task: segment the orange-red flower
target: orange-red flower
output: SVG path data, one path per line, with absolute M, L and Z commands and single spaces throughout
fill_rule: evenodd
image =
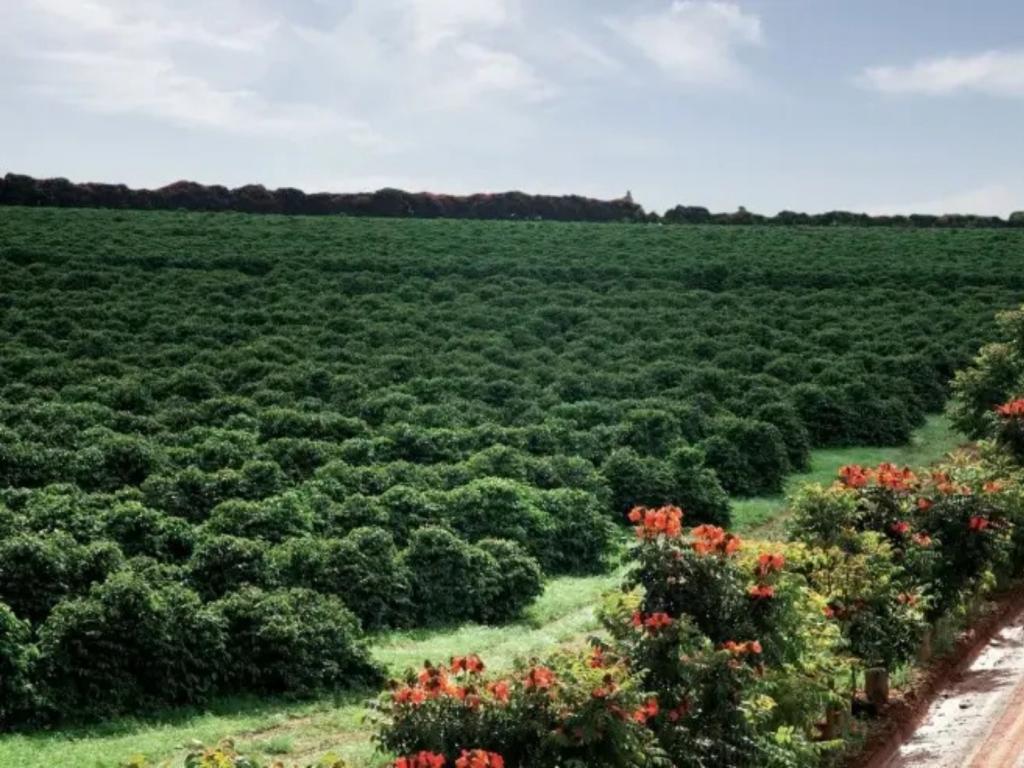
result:
M 501 755 L 483 750 L 478 749 L 476 750 L 463 750 L 460 757 L 455 762 L 456 768 L 504 768 L 504 760 Z
M 483 662 L 477 654 L 471 654 L 464 657 L 460 656 L 452 657 L 451 661 L 450 668 L 453 673 L 466 672 L 473 674 L 479 674 L 484 671 L 485 667 Z
M 911 593 L 900 593 L 897 597 L 898 602 L 901 604 L 913 607 L 918 603 L 918 595 Z
M 527 689 L 545 690 L 551 687 L 556 681 L 555 675 L 549 668 L 537 665 L 529 669 L 524 680 L 524 687 Z
M 937 490 L 941 493 L 947 495 L 957 494 L 964 495 L 971 495 L 972 492 L 969 486 L 963 485 L 958 485 L 954 483 L 948 474 L 944 472 L 932 472 L 932 480 L 935 484 Z
M 916 486 L 918 481 L 916 476 L 907 466 L 901 469 L 890 463 L 884 462 L 879 465 L 875 472 L 875 477 L 878 485 L 899 492 L 907 491 Z
M 509 701 L 510 689 L 509 683 L 504 680 L 499 680 L 487 684 L 487 691 L 493 696 L 495 700 L 501 703 L 506 703 Z
M 921 511 L 927 511 L 932 507 L 934 503 L 929 498 L 922 497 L 917 500 L 916 507 Z
M 740 539 L 717 526 L 705 524 L 695 527 L 691 532 L 693 539 L 692 548 L 700 555 L 717 554 L 732 555 L 741 548 L 742 544 Z
M 404 686 L 391 695 L 395 703 L 400 704 L 411 704 L 414 706 L 418 706 L 424 702 L 427 697 L 423 689 Z
M 998 481 L 987 481 L 983 486 L 983 492 L 991 494 L 994 493 L 998 493 L 1002 491 L 1004 487 L 1002 482 Z
M 1019 418 L 1024 417 L 1024 398 L 1019 398 L 995 407 L 995 410 L 999 416 L 1006 419 L 1013 418 Z
M 991 524 L 987 518 L 980 516 L 971 516 L 968 526 L 971 531 L 979 532 L 988 528 Z
M 446 759 L 444 755 L 426 751 L 422 751 L 413 755 L 397 758 L 394 764 L 394 768 L 443 768 L 446 763 Z
M 663 612 L 656 612 L 646 615 L 638 611 L 633 613 L 631 621 L 632 625 L 636 628 L 643 628 L 652 631 L 657 631 L 668 627 L 672 625 L 673 621 L 672 617 Z
M 929 547 L 932 543 L 931 536 L 923 532 L 919 532 L 912 535 L 912 541 L 917 545 L 921 547 Z
M 674 506 L 664 506 L 657 508 L 638 507 L 633 507 L 627 518 L 634 524 L 637 537 L 643 540 L 657 539 L 661 535 L 672 539 L 681 535 L 683 511 L 679 508 Z
M 760 584 L 752 586 L 748 589 L 748 596 L 755 600 L 770 599 L 774 597 L 775 593 L 774 586 Z
M 866 486 L 872 478 L 873 474 L 872 470 L 856 465 L 846 465 L 839 468 L 838 475 L 841 482 L 846 486 L 852 488 L 861 488 Z
M 756 569 L 756 575 L 763 579 L 773 572 L 779 572 L 785 567 L 785 558 L 783 554 L 759 553 Z
M 900 535 L 905 535 L 910 532 L 911 525 L 906 521 L 898 521 L 890 524 L 890 531 L 895 534 Z
M 632 717 L 635 722 L 642 724 L 646 723 L 649 719 L 655 717 L 659 712 L 659 707 L 657 699 L 651 696 L 644 704 L 644 705 L 633 712 Z
M 604 650 L 602 646 L 598 645 L 594 645 L 591 650 L 591 654 L 588 660 L 588 666 L 591 668 L 601 668 L 605 666 Z
M 758 655 L 762 653 L 762 647 L 759 641 L 756 640 L 743 642 L 729 641 L 723 642 L 722 648 L 735 656 L 748 655 Z
M 614 694 L 617 690 L 617 686 L 610 675 L 606 675 L 603 680 L 603 684 L 592 691 L 591 695 L 593 698 L 604 699 Z

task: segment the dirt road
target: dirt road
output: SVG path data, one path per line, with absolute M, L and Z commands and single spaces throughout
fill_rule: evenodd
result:
M 920 726 L 883 768 L 1024 768 L 1024 610 L 997 633 L 966 671 L 951 683 L 932 704 Z

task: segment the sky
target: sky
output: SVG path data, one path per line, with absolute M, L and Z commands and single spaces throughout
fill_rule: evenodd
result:
M 781 210 L 1007 214 L 1024 208 L 1024 2 L 1008 0 L 0 0 L 0 171 L 157 187 L 181 179 L 235 186 L 252 183 L 317 191 L 363 191 L 386 187 L 454 193 L 519 191 L 615 198 L 629 192 L 648 209 L 661 211 L 678 203 L 726 211 L 742 206 L 767 215 Z

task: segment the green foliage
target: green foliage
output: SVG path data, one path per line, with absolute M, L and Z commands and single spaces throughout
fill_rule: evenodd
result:
M 211 535 L 199 540 L 187 565 L 190 582 L 195 590 L 207 600 L 218 598 L 245 585 L 263 585 L 268 581 L 267 546 L 263 541 L 224 535 Z
M 728 418 L 715 425 L 713 434 L 702 445 L 708 466 L 713 469 L 727 492 L 742 496 L 769 495 L 780 492 L 784 478 L 791 470 L 787 449 L 780 430 L 775 425 L 750 419 Z
M 30 712 L 35 703 L 31 676 L 32 666 L 35 661 L 35 649 L 31 644 L 31 628 L 28 622 L 18 618 L 8 606 L 0 601 L 0 723 L 10 722 Z
M 957 372 L 952 387 L 954 395 L 949 408 L 954 425 L 972 438 L 993 437 L 1000 423 L 993 411 L 996 407 L 1024 394 L 1024 307 L 999 314 L 996 340 L 983 346 L 971 365 Z
M 705 465 L 703 453 L 696 449 L 683 446 L 676 449 L 664 460 L 640 456 L 630 449 L 619 449 L 613 452 L 601 469 L 611 489 L 613 507 L 623 516 L 636 505 L 675 504 L 685 509 L 690 521 L 726 524 L 729 519 L 729 500 L 715 473 Z
M 360 634 L 358 619 L 336 597 L 302 589 L 265 591 L 256 587 L 245 587 L 210 605 L 211 610 L 222 622 L 227 639 L 226 660 L 221 672 L 224 683 L 229 689 L 277 693 L 302 693 L 368 684 L 377 679 L 379 673 L 370 661 Z
M 42 534 L 21 533 L 0 540 L 0 600 L 6 603 L 18 617 L 35 622 L 41 622 L 59 601 L 71 592 L 75 580 L 73 556 L 76 545 L 71 537 L 64 533 Z
M 127 556 L 146 555 L 165 561 L 182 561 L 190 555 L 194 543 L 195 533 L 192 527 L 183 519 L 166 515 L 147 508 L 136 501 L 115 504 L 102 518 L 102 527 L 105 537 L 118 544 Z
M 40 681 L 49 708 L 63 715 L 92 716 L 148 707 L 158 702 L 181 703 L 204 700 L 217 689 L 217 674 L 223 669 L 226 637 L 223 619 L 202 604 L 195 593 L 179 585 L 152 585 L 139 575 L 126 570 L 93 587 L 87 596 L 64 601 L 57 605 L 39 628 Z
M 857 497 L 842 486 L 834 485 L 826 487 L 819 484 L 807 484 L 800 487 L 788 502 L 791 513 L 788 533 L 792 540 L 825 547 L 839 546 L 846 541 L 851 530 L 856 527 L 857 511 Z
M 498 623 L 516 618 L 543 590 L 542 572 L 536 560 L 529 556 L 525 549 L 513 541 L 497 539 L 484 539 L 476 543 L 477 548 L 495 564 L 495 568 L 489 568 L 481 577 L 479 619 L 489 623 Z
M 410 602 L 410 575 L 389 531 L 376 527 L 356 528 L 342 539 L 324 539 L 302 538 L 292 539 L 273 549 L 270 569 L 277 581 L 287 586 L 307 588 L 339 596 L 360 619 L 364 627 L 375 629 L 388 626 L 400 626 L 411 622 L 415 612 Z
M 443 527 L 426 526 L 415 532 L 403 557 L 410 576 L 412 604 L 416 607 L 418 621 L 428 624 L 443 624 L 468 619 L 482 622 L 507 620 L 516 616 L 541 590 L 540 569 L 538 563 L 519 545 L 513 541 L 483 540 L 477 545 L 468 544 Z M 498 604 L 497 599 L 506 599 L 505 604 Z
M 690 521 L 728 522 L 729 503 L 723 486 L 741 493 L 775 490 L 784 471 L 804 465 L 809 446 L 898 442 L 944 394 L 944 382 L 992 328 L 991 311 L 1021 301 L 1020 230 L 704 229 L 432 221 L 391 221 L 2 208 L 0 212 L 0 262 L 5 277 L 0 341 L 0 598 L 39 632 L 63 605 L 84 615 L 105 583 L 134 577 L 160 596 L 168 590 L 225 602 L 249 587 L 299 586 L 340 601 L 369 628 L 464 620 L 497 621 L 518 613 L 536 589 L 535 562 L 546 574 L 599 572 L 614 548 L 614 524 L 635 504 L 679 503 Z M 107 658 L 79 659 L 85 679 L 102 680 Z

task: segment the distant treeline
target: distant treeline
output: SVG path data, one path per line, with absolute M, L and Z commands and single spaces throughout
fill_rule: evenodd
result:
M 533 195 L 520 192 L 484 193 L 462 196 L 421 192 L 415 193 L 388 188 L 366 193 L 307 193 L 295 188 L 268 189 L 261 185 L 247 185 L 232 189 L 219 185 L 204 185 L 189 181 L 179 181 L 154 190 L 132 189 L 123 184 L 75 183 L 63 178 L 39 179 L 10 172 L 0 180 L 0 205 L 7 205 L 162 210 L 227 211 L 268 214 L 283 214 L 475 219 L 540 219 L 544 220 L 684 224 L 945 227 L 1024 227 L 1024 210 L 1015 212 L 1007 218 L 958 214 L 930 215 L 925 214 L 872 216 L 865 213 L 834 211 L 816 214 L 782 211 L 772 217 L 753 213 L 741 207 L 736 212 L 714 213 L 705 207 L 677 205 L 661 215 L 646 211 L 628 196 L 613 200 L 602 200 L 575 195 Z
M 62 178 L 40 179 L 9 173 L 0 180 L 0 205 L 6 205 L 212 211 L 236 211 L 245 213 L 479 219 L 544 219 L 568 221 L 626 221 L 645 220 L 643 208 L 627 199 L 605 201 L 573 195 L 563 196 L 533 195 L 517 192 L 461 196 L 383 189 L 368 193 L 307 193 L 295 188 L 267 189 L 261 185 L 248 185 L 232 189 L 218 185 L 209 186 L 187 181 L 180 181 L 154 190 L 132 189 L 124 185 L 93 183 L 76 184 Z

